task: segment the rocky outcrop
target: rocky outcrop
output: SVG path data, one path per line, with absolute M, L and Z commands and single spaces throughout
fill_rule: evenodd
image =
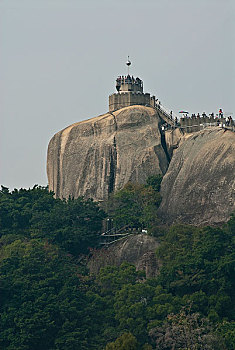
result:
M 74 124 L 57 133 L 50 141 L 48 148 L 47 168 L 49 187 L 55 193 L 56 197 L 63 198 L 83 196 L 101 201 L 106 199 L 111 192 L 121 189 L 128 182 L 145 183 L 148 176 L 156 174 L 164 174 L 161 190 L 162 200 L 159 213 L 164 223 L 170 224 L 180 222 L 199 225 L 216 224 L 226 221 L 235 207 L 235 132 L 214 127 L 190 134 L 183 134 L 180 129 L 168 130 L 163 134 L 160 126 L 163 122 L 163 117 L 158 110 L 150 107 L 140 106 L 131 106 Z
M 181 142 L 180 146 L 174 154 L 167 172 L 163 179 L 161 188 L 162 202 L 159 210 L 159 214 L 165 223 L 170 224 L 177 222 L 181 222 L 198 225 L 214 224 L 218 224 L 226 221 L 235 209 L 235 132 L 214 127 L 189 135 L 185 141 Z
M 96 274 L 99 272 L 100 268 L 109 265 L 114 265 L 119 266 L 122 262 L 127 262 L 135 265 L 137 270 L 145 271 L 147 278 L 155 277 L 158 273 L 160 267 L 160 263 L 157 258 L 155 253 L 157 248 L 159 244 L 155 238 L 144 234 L 140 234 L 136 235 L 131 235 L 121 240 L 114 243 L 108 248 L 103 248 L 95 252 L 94 253 L 88 264 L 91 273 Z
M 157 111 L 153 108 L 142 106 L 131 106 L 119 110 L 112 113 L 108 113 L 95 118 L 80 122 L 74 124 L 57 133 L 51 140 L 48 147 L 47 168 L 49 187 L 55 193 L 56 197 L 63 198 L 85 196 L 86 198 L 91 197 L 96 200 L 103 200 L 107 198 L 108 194 L 123 187 L 128 181 L 144 183 L 148 176 L 155 174 L 165 174 L 169 163 L 169 159 L 162 145 L 161 135 L 159 129 L 159 123 L 161 123 L 161 119 Z
M 174 128 L 176 129 L 172 129 L 166 130 L 165 135 L 165 140 L 168 154 L 171 159 L 172 157 L 172 156 L 174 152 L 179 146 L 181 142 L 181 141 L 185 139 L 185 137 L 183 133 L 179 128 Z

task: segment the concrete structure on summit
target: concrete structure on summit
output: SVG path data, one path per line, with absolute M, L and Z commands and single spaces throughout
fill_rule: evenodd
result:
M 116 80 L 116 88 L 117 92 L 109 96 L 109 112 L 113 112 L 122 108 L 134 105 L 141 105 L 151 107 L 156 107 L 155 96 L 150 96 L 150 93 L 143 93 L 143 82 L 139 77 L 135 78 L 129 74 L 129 67 L 131 63 L 128 56 L 127 67 L 128 65 L 128 74 L 125 76 L 119 76 Z

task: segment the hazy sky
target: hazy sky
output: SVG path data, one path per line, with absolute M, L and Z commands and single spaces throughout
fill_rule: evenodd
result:
M 153 94 L 167 107 L 177 113 L 182 109 L 186 109 L 190 112 L 217 112 L 220 107 L 226 112 L 235 114 L 235 0 L 64 0 L 0 0 L 0 131 L 0 184 L 12 188 L 31 187 L 35 184 L 46 185 L 46 156 L 48 142 L 54 134 L 72 123 L 105 113 L 108 109 L 108 96 L 115 91 L 115 78 L 126 73 L 125 62 L 128 54 L 132 62 L 130 73 L 141 78 L 144 82 L 144 91 Z

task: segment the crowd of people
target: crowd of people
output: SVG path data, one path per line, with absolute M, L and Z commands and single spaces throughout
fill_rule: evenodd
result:
M 221 122 L 221 118 L 222 119 L 225 125 L 228 126 L 233 126 L 235 125 L 233 119 L 231 115 L 229 116 L 224 116 L 223 110 L 221 109 L 220 108 L 217 114 L 214 114 L 213 112 L 208 115 L 204 112 L 200 115 L 200 113 L 194 114 L 196 113 L 191 114 L 191 118 L 205 118 L 207 117 L 212 121 L 219 123 Z M 184 113 L 182 117 L 183 118 L 190 118 L 189 114 L 188 113 Z
M 126 84 L 134 84 L 138 85 L 142 87 L 143 85 L 143 83 L 141 79 L 137 77 L 137 78 L 132 77 L 134 76 L 130 76 L 129 74 L 126 76 L 118 76 L 118 78 L 116 80 L 117 85 Z
M 186 112 L 182 113 L 182 117 L 177 119 L 177 115 L 173 117 L 173 112 L 168 113 L 168 117 L 174 122 L 174 126 L 177 127 L 181 128 L 181 127 L 185 128 L 192 127 L 196 127 L 197 123 L 196 121 L 196 125 L 188 125 L 188 123 L 185 124 L 183 121 L 186 119 L 193 119 L 197 120 L 200 119 L 200 125 L 205 124 L 215 125 L 225 127 L 235 127 L 235 122 L 230 114 L 230 116 L 225 116 L 221 108 L 219 111 L 216 115 L 213 112 L 208 115 L 204 112 L 200 115 L 200 113 L 195 114 L 195 113 L 191 114 L 191 117 L 188 112 Z M 164 123 L 161 128 L 162 128 L 162 131 L 169 129 L 169 125 L 166 123 Z

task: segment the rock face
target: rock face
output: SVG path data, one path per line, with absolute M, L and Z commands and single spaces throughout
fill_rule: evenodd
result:
M 161 135 L 159 129 L 160 117 L 157 111 L 153 108 L 142 106 L 131 106 L 81 122 L 72 125 L 54 135 L 50 142 L 48 147 L 47 170 L 49 186 L 50 190 L 54 191 L 56 197 L 63 198 L 67 198 L 71 196 L 75 198 L 79 196 L 91 197 L 96 200 L 103 200 L 108 197 L 108 194 L 123 187 L 128 181 L 144 183 L 148 176 L 155 174 L 165 174 L 169 163 L 169 159 L 162 145 Z
M 183 141 L 184 140 L 184 136 L 182 132 L 179 128 L 175 128 L 177 129 L 167 130 L 165 133 L 165 140 L 168 154 L 171 159 L 172 157 L 172 156 L 176 149 L 179 147 L 181 140 Z
M 169 224 L 177 222 L 181 222 L 198 225 L 217 224 L 227 221 L 230 215 L 235 209 L 235 133 L 228 130 L 226 131 L 215 127 L 192 134 L 185 140 L 175 152 L 170 163 L 168 170 L 163 179 L 161 188 L 162 202 L 159 209 L 159 213 L 165 222 Z
M 162 202 L 159 210 L 159 214 L 163 221 L 168 224 L 180 222 L 198 225 L 217 224 L 228 220 L 229 216 L 235 209 L 235 132 L 214 127 L 190 134 L 183 135 L 179 129 L 165 131 L 165 137 L 160 133 L 162 117 L 156 109 L 143 106 L 131 106 L 125 108 L 74 124 L 59 132 L 51 140 L 48 147 L 47 169 L 49 189 L 55 192 L 56 197 L 63 198 L 83 196 L 101 201 L 107 198 L 110 193 L 120 189 L 128 182 L 145 183 L 148 176 L 156 174 L 163 174 L 164 176 L 161 188 Z
M 100 268 L 109 265 L 120 265 L 124 262 L 128 262 L 136 266 L 137 270 L 145 271 L 147 277 L 154 277 L 158 274 L 160 263 L 157 259 L 155 252 L 159 244 L 155 238 L 144 234 L 140 234 L 136 235 L 132 235 L 120 241 L 113 243 L 113 245 L 108 248 L 104 248 L 100 250 L 90 259 L 89 266 L 91 273 L 96 274 L 99 272 Z

